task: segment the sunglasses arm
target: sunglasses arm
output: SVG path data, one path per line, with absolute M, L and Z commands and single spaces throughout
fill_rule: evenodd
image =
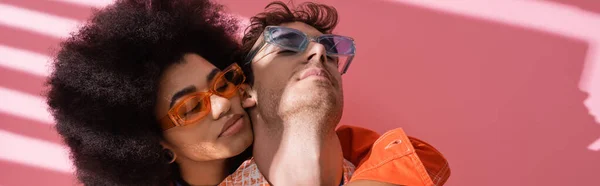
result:
M 245 61 L 245 65 L 247 65 L 251 63 L 253 58 L 254 58 L 256 54 L 260 52 L 264 47 L 266 42 L 264 38 L 259 45 L 255 48 L 250 51 L 244 60 Z

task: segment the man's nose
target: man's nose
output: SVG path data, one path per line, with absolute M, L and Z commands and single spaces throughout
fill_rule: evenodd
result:
M 310 63 L 324 63 L 327 61 L 326 52 L 324 45 L 314 42 L 310 42 L 306 52 L 307 54 L 307 61 Z

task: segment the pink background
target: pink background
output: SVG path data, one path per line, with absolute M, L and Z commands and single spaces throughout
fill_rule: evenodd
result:
M 355 37 L 359 53 L 344 79 L 346 107 L 342 123 L 362 126 L 381 132 L 400 126 L 411 135 L 428 141 L 444 153 L 450 163 L 452 175 L 447 185 L 597 185 L 600 162 L 600 24 L 600 2 L 593 0 L 515 1 L 359 0 L 331 0 L 322 2 L 335 6 L 339 11 L 341 18 L 337 33 Z M 44 79 L 48 74 L 49 60 L 57 49 L 57 43 L 90 16 L 92 7 L 103 7 L 112 0 L 0 0 L 0 185 L 71 185 L 75 184 L 68 152 L 53 129 L 53 120 L 47 112 L 42 95 Z M 245 19 L 260 11 L 270 1 L 224 0 L 230 11 Z

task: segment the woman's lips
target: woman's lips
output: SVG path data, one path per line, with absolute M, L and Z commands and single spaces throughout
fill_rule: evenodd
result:
M 237 115 L 232 116 L 232 118 L 227 121 L 224 125 L 220 134 L 219 133 L 219 137 L 223 137 L 230 136 L 238 132 L 243 126 L 243 115 L 239 114 L 235 114 Z

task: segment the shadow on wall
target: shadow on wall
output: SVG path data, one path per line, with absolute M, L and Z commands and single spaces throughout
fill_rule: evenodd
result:
M 77 185 L 75 178 L 71 173 L 66 173 L 62 171 L 52 170 L 23 164 L 18 161 L 14 161 L 3 159 L 0 162 L 0 185 L 12 186 L 15 185 Z M 0 24 L 0 45 L 18 50 L 26 51 L 36 53 L 47 56 L 53 56 L 58 48 L 58 44 L 61 39 L 45 34 L 38 33 L 22 29 L 17 26 Z M 4 112 L 0 112 L 0 130 L 10 133 L 18 135 L 24 138 L 36 140 L 41 140 L 57 146 L 62 144 L 60 137 L 55 132 L 52 124 L 33 119 L 16 116 Z M 75 5 L 58 1 L 37 1 L 3 0 L 0 4 L 4 6 L 16 7 L 20 9 L 57 16 L 78 21 L 83 21 L 92 14 L 91 7 L 79 5 Z M 0 86 L 1 88 L 22 93 L 26 95 L 43 99 L 44 89 L 44 82 L 46 77 L 25 72 L 2 66 L 0 66 Z M 38 161 L 53 161 L 38 149 L 34 149 L 26 144 L 12 144 L 18 142 L 12 142 L 10 146 L 20 149 L 18 156 L 39 158 Z M 4 105 L 3 108 L 7 108 L 19 109 L 15 112 L 27 112 L 27 107 L 23 105 Z M 32 63 L 32 61 L 10 61 L 13 63 Z M 36 21 L 31 20 L 27 20 L 23 17 L 15 17 L 12 19 L 25 19 L 21 21 Z M 0 153 L 15 154 L 7 152 L 0 152 Z M 39 110 L 39 108 L 35 108 L 32 110 Z
M 342 11 L 342 23 L 337 31 L 354 37 L 358 45 L 359 54 L 344 81 L 346 108 L 342 124 L 354 124 L 377 129 L 381 132 L 396 127 L 403 127 L 410 134 L 427 140 L 440 149 L 449 159 L 453 173 L 447 185 L 589 185 L 597 182 L 597 167 L 600 163 L 600 153 L 587 150 L 587 146 L 600 136 L 600 127 L 589 114 L 583 103 L 587 95 L 579 90 L 578 86 L 588 46 L 586 42 L 538 31 L 466 17 L 453 15 L 397 3 L 384 2 L 364 4 L 338 5 Z M 360 11 L 362 6 L 375 10 L 365 14 L 352 14 Z
M 551 1 L 559 3 L 581 9 L 599 14 L 600 14 L 600 4 L 598 1 L 588 0 L 551 0 Z

